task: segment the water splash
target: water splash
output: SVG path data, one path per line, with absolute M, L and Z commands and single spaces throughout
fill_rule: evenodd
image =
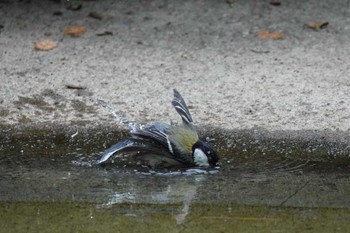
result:
M 98 100 L 94 102 L 99 105 L 100 105 L 109 111 L 114 117 L 117 123 L 125 126 L 129 129 L 130 132 L 134 132 L 139 130 L 142 129 L 143 125 L 141 123 L 134 121 L 129 120 L 122 115 L 121 113 L 117 113 L 110 104 L 103 100 Z

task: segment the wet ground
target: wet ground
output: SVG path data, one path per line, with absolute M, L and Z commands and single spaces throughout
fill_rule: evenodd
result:
M 102 130 L 91 131 L 87 134 L 54 129 L 42 131 L 17 130 L 15 135 L 12 128 L 2 130 L 0 153 L 0 220 L 2 227 L 0 232 L 36 232 L 40 231 L 59 232 L 125 232 L 147 230 L 154 232 L 218 232 L 222 231 L 257 232 L 349 232 L 350 210 L 350 170 L 347 162 L 341 163 L 335 160 L 318 161 L 284 158 L 265 155 L 266 160 L 256 159 L 258 155 L 254 155 L 238 160 L 239 154 L 228 155 L 223 153 L 220 167 L 209 170 L 192 169 L 172 170 L 160 169 L 156 170 L 129 165 L 124 167 L 115 163 L 103 167 L 95 165 L 95 160 L 101 152 L 115 137 L 106 138 L 106 131 Z

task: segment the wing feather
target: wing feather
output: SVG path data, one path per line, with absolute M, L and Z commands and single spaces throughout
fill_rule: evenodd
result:
M 115 144 L 109 148 L 105 151 L 104 152 L 97 161 L 97 164 L 101 164 L 108 160 L 110 157 L 119 152 L 136 152 L 140 151 L 147 152 L 151 152 L 155 154 L 161 154 L 165 156 L 169 156 L 170 155 L 164 147 L 151 141 L 143 140 L 145 139 L 135 138 L 130 138 L 119 142 Z
M 174 151 L 168 135 L 166 132 L 168 130 L 172 127 L 168 124 L 160 122 L 152 122 L 141 129 L 132 133 L 132 136 L 137 138 L 141 138 L 155 141 L 166 147 L 173 155 Z
M 103 163 L 108 160 L 111 156 L 118 152 L 126 151 L 127 150 L 131 150 L 144 149 L 145 145 L 138 143 L 137 142 L 137 141 L 130 139 L 126 139 L 124 140 L 119 142 L 115 144 L 109 148 L 105 151 L 104 152 L 97 161 L 97 164 L 99 164 Z

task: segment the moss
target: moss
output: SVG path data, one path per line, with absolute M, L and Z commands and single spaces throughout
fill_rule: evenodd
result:
M 194 204 L 190 207 L 189 212 L 182 222 L 178 222 L 177 218 L 182 212 L 182 206 L 174 204 L 120 204 L 104 207 L 95 203 L 77 202 L 0 202 L 0 222 L 2 226 L 0 232 L 76 232 L 176 232 L 292 232 L 350 232 L 350 227 L 349 223 L 350 209 L 316 208 L 280 208 L 264 206 L 252 206 L 229 204 L 222 205 L 202 204 Z

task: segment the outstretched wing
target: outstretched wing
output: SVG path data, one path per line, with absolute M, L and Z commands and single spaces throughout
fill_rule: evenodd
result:
M 172 101 L 172 105 L 173 105 L 175 109 L 181 117 L 185 125 L 189 126 L 193 125 L 193 120 L 186 104 L 183 98 L 180 94 L 175 88 L 174 91 L 174 97 Z
M 132 136 L 135 138 L 139 138 L 153 141 L 158 143 L 162 145 L 166 148 L 168 149 L 171 154 L 174 154 L 173 147 L 170 141 L 169 136 L 167 132 L 171 127 L 170 125 L 162 122 L 151 122 L 151 123 L 136 131 L 132 132 Z
M 119 142 L 108 149 L 101 155 L 97 162 L 97 164 L 103 163 L 116 153 L 121 152 L 139 151 L 142 152 L 150 152 L 156 155 L 162 155 L 188 165 L 193 163 L 193 159 L 191 155 L 192 146 L 198 139 L 196 132 L 187 127 L 175 127 L 175 128 L 168 124 L 160 122 L 152 122 L 144 127 L 132 132 L 132 137 Z
M 130 138 L 119 142 L 115 144 L 106 150 L 100 157 L 97 161 L 97 165 L 103 163 L 109 159 L 110 157 L 119 152 L 130 152 L 135 151 L 151 152 L 155 154 L 164 154 L 166 153 L 165 148 L 156 144 L 151 141 L 143 140 L 139 138 Z
M 116 144 L 115 144 L 105 151 L 100 157 L 97 161 L 97 164 L 100 164 L 106 161 L 115 153 L 130 150 L 143 149 L 145 146 L 143 144 L 137 143 L 137 141 L 130 139 L 126 139 L 122 141 L 121 141 Z

